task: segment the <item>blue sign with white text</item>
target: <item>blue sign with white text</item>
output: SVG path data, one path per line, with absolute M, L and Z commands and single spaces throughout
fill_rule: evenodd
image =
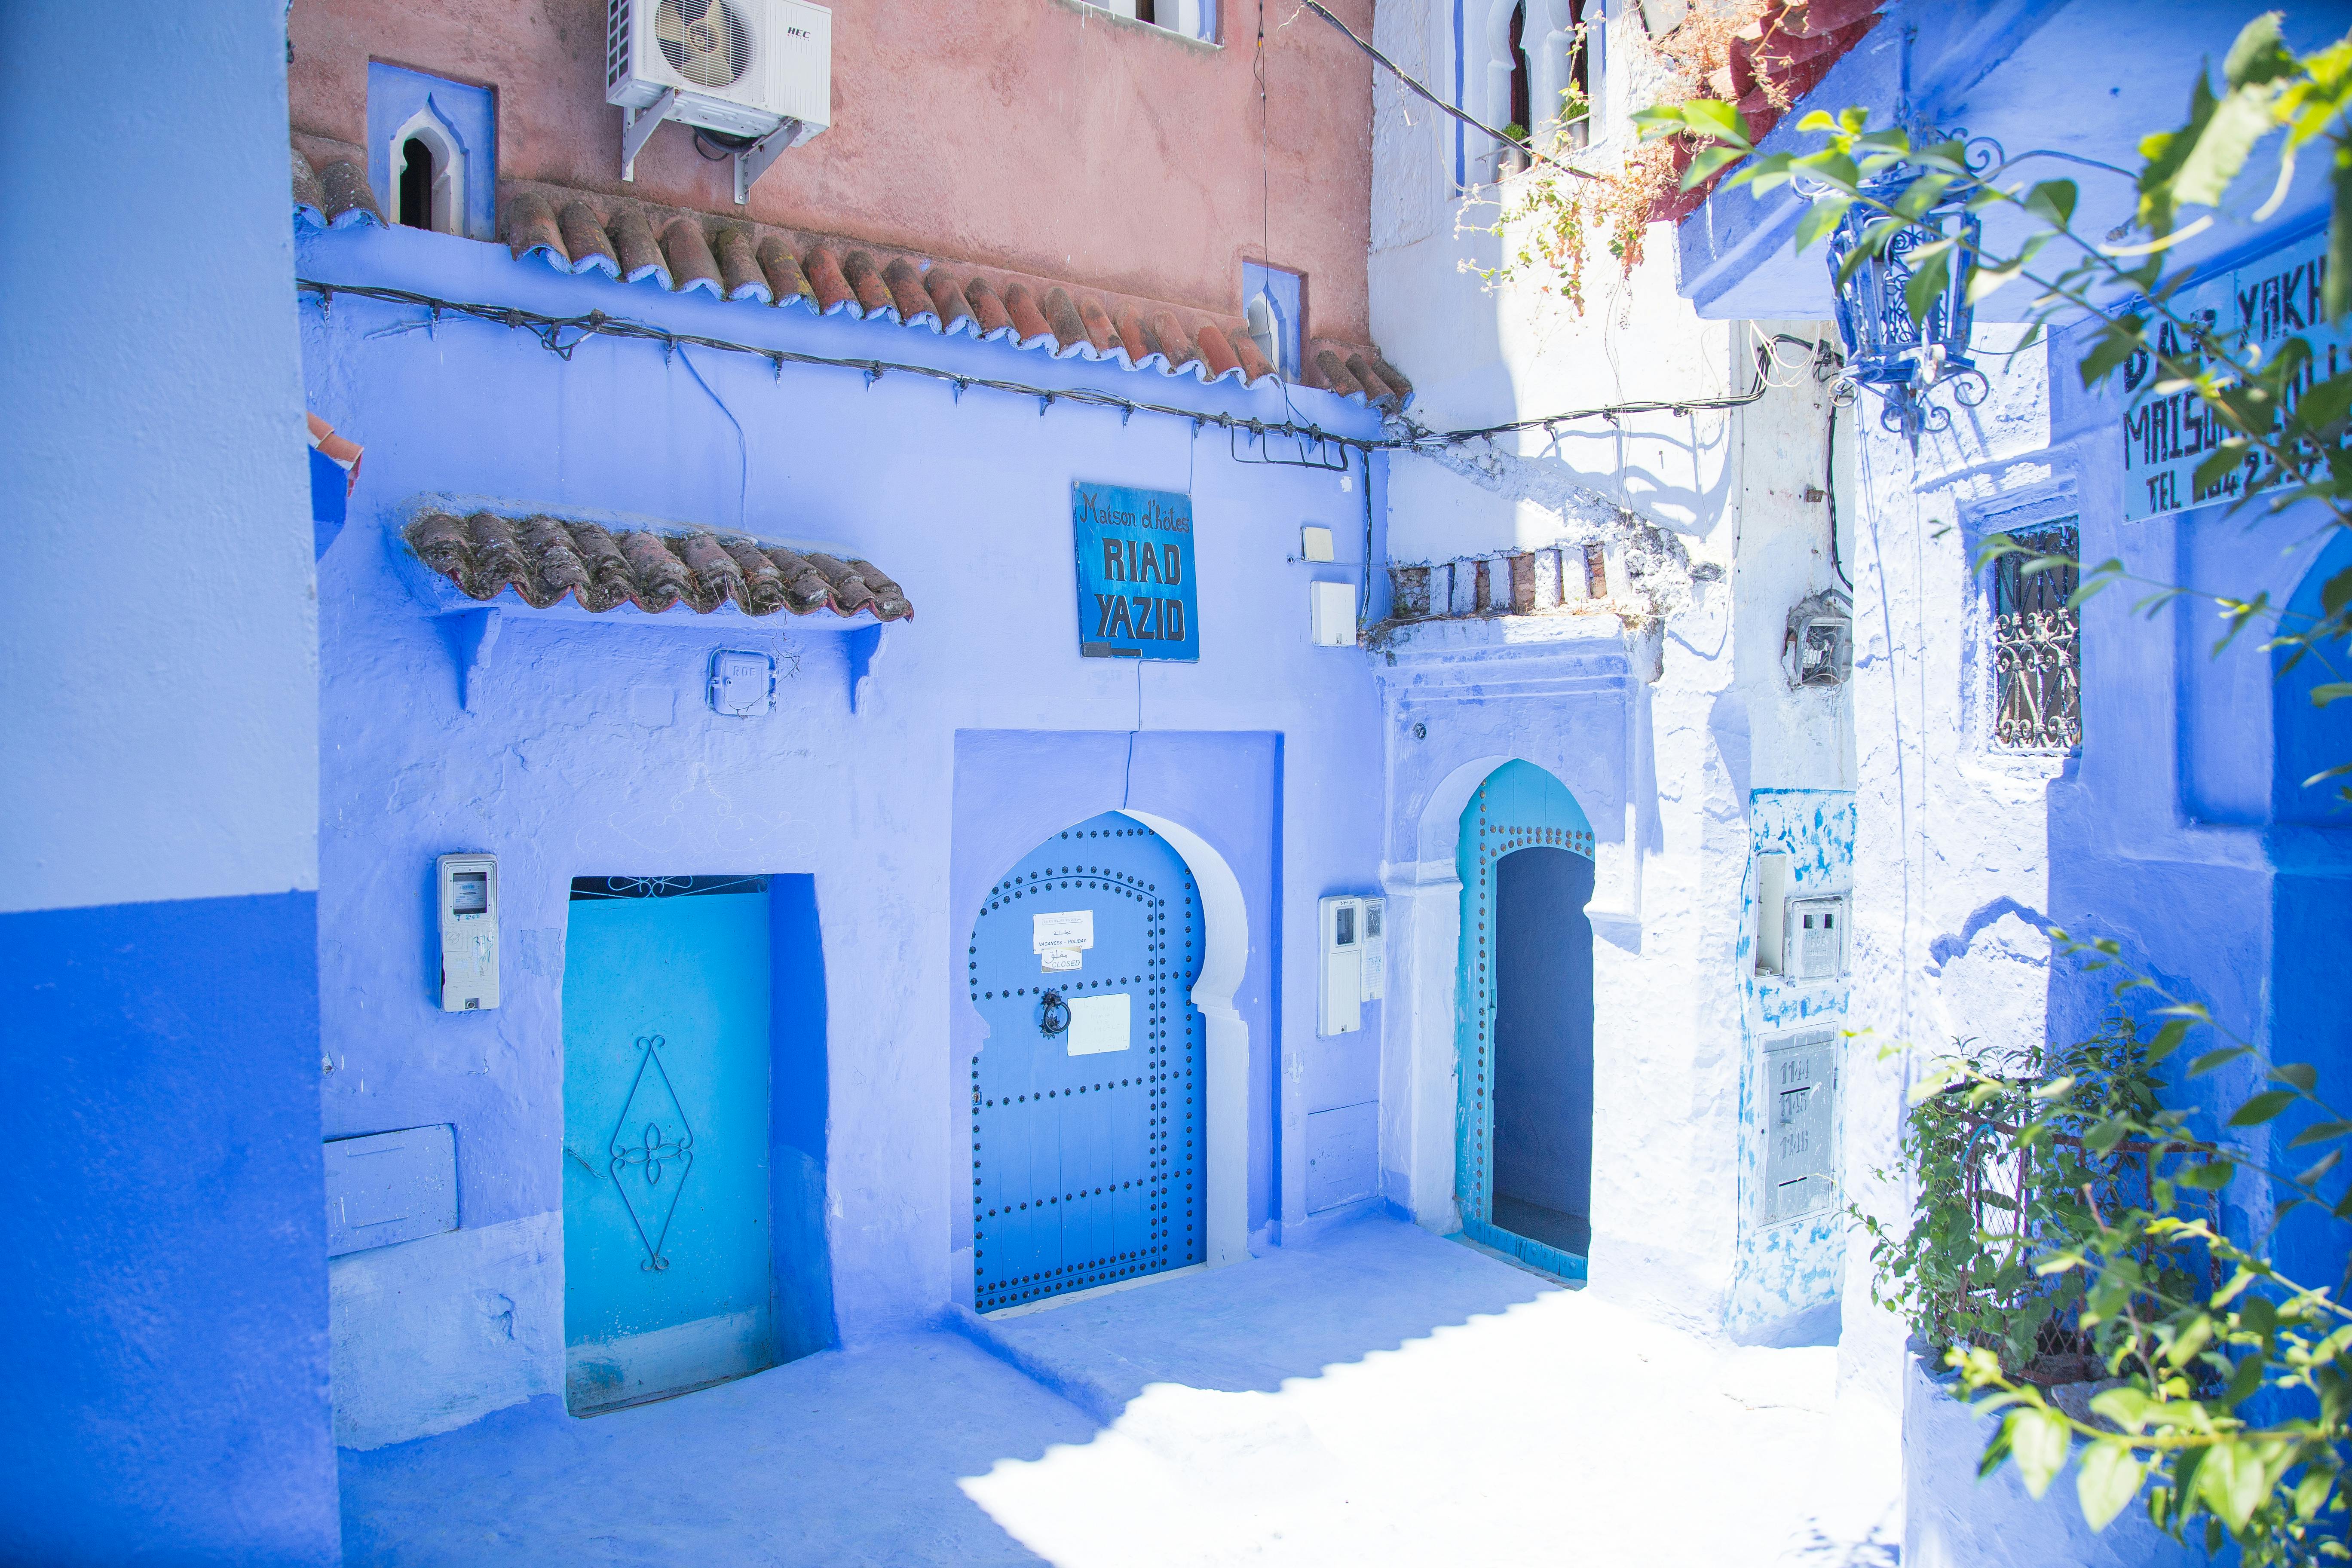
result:
M 1189 495 L 1079 482 L 1073 487 L 1080 651 L 1084 657 L 1195 661 L 1199 658 L 1192 513 Z

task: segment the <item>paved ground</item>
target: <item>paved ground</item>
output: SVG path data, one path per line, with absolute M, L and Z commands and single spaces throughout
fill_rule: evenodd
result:
M 543 1399 L 447 1436 L 342 1458 L 346 1558 L 354 1564 L 1054 1564 L 1087 1568 L 1240 1563 L 1892 1568 L 1898 1531 L 1894 1419 L 1832 1405 L 1832 1350 L 1714 1350 L 1414 1227 L 1370 1218 L 1245 1264 L 947 1332 L 813 1357 L 718 1389 L 582 1422 Z

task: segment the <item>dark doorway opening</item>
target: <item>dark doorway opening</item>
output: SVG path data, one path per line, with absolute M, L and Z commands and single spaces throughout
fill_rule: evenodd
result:
M 398 175 L 397 198 L 397 221 L 400 226 L 425 228 L 434 228 L 433 194 L 436 173 L 431 150 L 421 138 L 409 138 L 402 148 L 403 163 Z
M 1491 1223 L 1496 1227 L 1580 1257 L 1589 1254 L 1593 1104 L 1592 941 L 1585 909 L 1593 889 L 1593 861 L 1585 856 L 1553 847 L 1528 847 L 1507 855 L 1496 863 L 1496 1010 L 1495 1028 L 1494 1177 Z

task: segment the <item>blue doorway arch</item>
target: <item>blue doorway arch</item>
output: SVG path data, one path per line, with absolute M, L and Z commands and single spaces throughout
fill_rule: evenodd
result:
M 1465 1236 L 1562 1278 L 1584 1279 L 1589 1244 L 1592 1113 L 1592 940 L 1585 908 L 1593 888 L 1593 834 L 1586 816 L 1564 784 L 1538 766 L 1513 760 L 1488 775 L 1464 807 L 1457 837 L 1457 870 L 1463 889 L 1457 991 L 1457 1198 Z

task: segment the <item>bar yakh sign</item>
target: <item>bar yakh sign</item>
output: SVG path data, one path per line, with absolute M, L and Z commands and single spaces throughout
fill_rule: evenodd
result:
M 2322 230 L 2236 269 L 2190 285 L 2173 298 L 2174 308 L 2233 350 L 2255 346 L 2266 362 L 2287 338 L 2301 336 L 2313 350 L 2289 391 L 2290 400 L 2352 363 L 2347 333 L 2327 324 L 2321 300 L 2326 271 L 2326 235 Z M 2154 356 L 2141 353 L 2127 359 L 2120 375 L 2127 400 L 2124 419 L 2124 518 L 2134 521 L 2237 498 L 2267 467 L 2267 459 L 2252 455 L 2216 481 L 2200 489 L 2195 482 L 2196 469 L 2231 433 L 2193 389 L 2159 394 L 2151 390 L 2160 378 Z M 2158 345 L 2161 353 L 2196 361 L 2199 350 L 2168 322 L 2159 328 Z
M 1189 495 L 1081 482 L 1073 485 L 1073 507 L 1080 654 L 1086 657 L 1194 661 L 1199 658 L 1192 510 Z

